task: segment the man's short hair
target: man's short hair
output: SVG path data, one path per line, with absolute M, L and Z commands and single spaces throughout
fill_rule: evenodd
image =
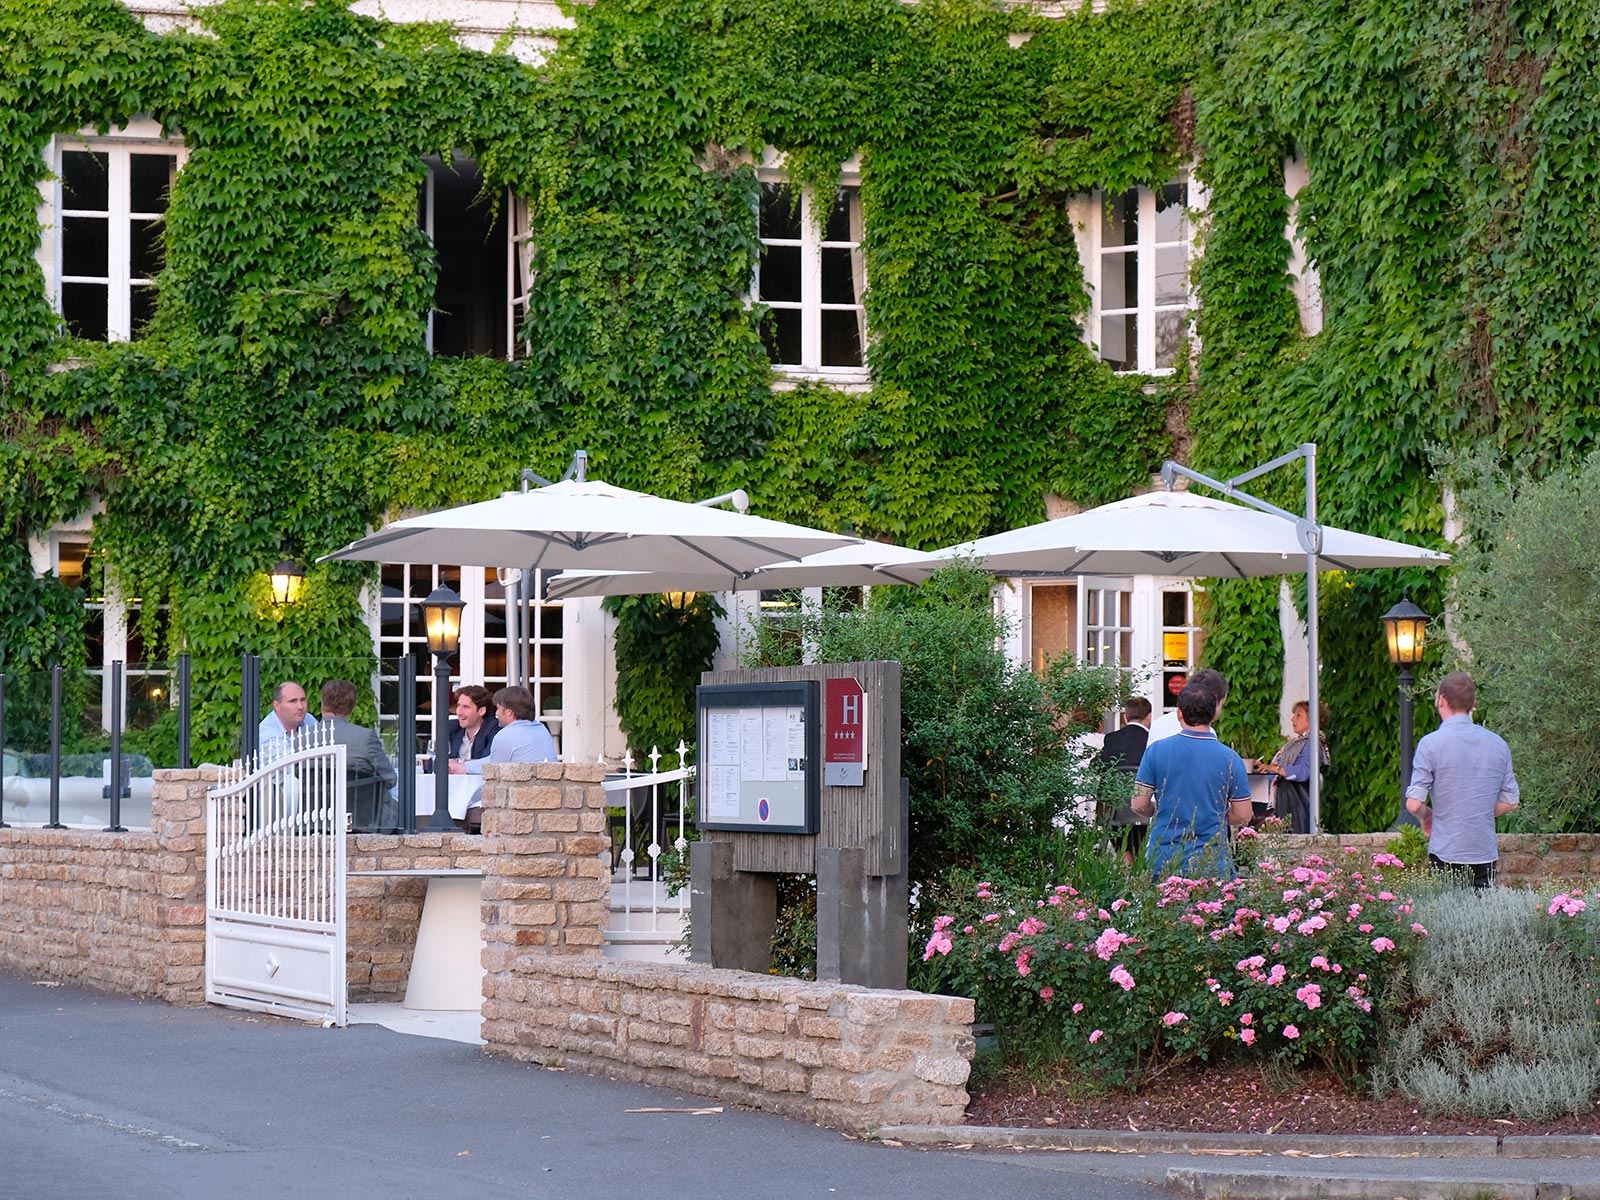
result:
M 1179 694 L 1177 706 L 1184 723 L 1190 726 L 1208 726 L 1215 717 L 1220 698 L 1217 692 L 1202 681 L 1196 679 L 1190 681 Z
M 1149 700 L 1141 696 L 1134 696 L 1124 706 L 1123 713 L 1125 720 L 1130 723 L 1140 722 L 1152 712 L 1152 706 Z
M 492 715 L 492 708 L 495 700 L 488 689 L 479 685 L 466 685 L 457 689 L 457 697 L 465 696 L 469 698 L 475 707 L 483 711 L 486 716 Z
M 516 719 L 532 721 L 537 719 L 537 709 L 532 695 L 525 687 L 511 686 L 498 690 L 494 696 L 494 705 L 504 707 L 511 711 Z
M 357 697 L 357 689 L 353 681 L 336 678 L 328 681 L 321 687 L 321 707 L 324 715 L 348 717 L 353 713 Z
M 296 681 L 290 680 L 284 680 L 277 685 L 273 690 L 271 699 L 274 704 L 281 702 L 286 688 L 291 686 L 298 687 L 302 687 Z
M 1218 671 L 1208 668 L 1197 670 L 1190 678 L 1190 683 L 1199 683 L 1211 689 L 1220 701 L 1225 701 L 1229 694 L 1229 683 L 1225 676 Z
M 1443 678 L 1437 688 L 1437 695 L 1443 698 L 1453 713 L 1470 713 L 1475 706 L 1476 694 L 1475 684 L 1470 675 L 1464 672 L 1453 672 Z

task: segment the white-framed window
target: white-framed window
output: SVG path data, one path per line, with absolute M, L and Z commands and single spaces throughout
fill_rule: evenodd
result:
M 1161 689 L 1157 706 L 1163 710 L 1175 708 L 1178 695 L 1198 664 L 1204 632 L 1196 617 L 1193 591 L 1186 586 L 1164 588 L 1160 593 L 1161 616 Z
M 1083 578 L 1083 663 L 1092 666 L 1127 666 L 1132 658 L 1133 619 L 1131 587 L 1122 582 Z
M 771 362 L 786 374 L 846 380 L 865 380 L 868 341 L 863 301 L 866 279 L 861 245 L 863 229 L 859 187 L 847 181 L 830 200 L 819 198 L 811 188 L 797 189 L 778 178 L 762 177 L 757 230 L 762 247 L 751 296 L 770 310 L 761 327 Z
M 474 567 L 385 563 L 380 568 L 379 597 L 370 617 L 379 661 L 378 697 L 379 727 L 386 734 L 397 727 L 401 689 L 407 682 L 398 676 L 398 659 L 409 652 L 416 656 L 416 675 L 409 682 L 415 698 L 416 728 L 411 732 L 418 751 L 425 748 L 432 729 L 433 665 L 422 615 L 423 600 L 438 585 L 455 589 L 464 602 L 459 650 L 451 661 L 452 688 L 466 683 L 486 686 L 492 693 L 507 684 L 509 655 L 505 591 L 496 570 Z M 534 696 L 540 716 L 562 712 L 567 635 L 564 603 L 536 600 L 527 607 L 531 626 L 522 679 Z M 412 748 L 401 738 L 396 750 L 404 756 Z M 559 725 L 552 721 L 552 733 L 559 734 Z
M 155 302 L 154 280 L 165 262 L 165 216 L 172 187 L 185 155 L 182 144 L 163 136 L 155 122 L 142 119 L 108 133 L 55 137 L 45 153 L 51 178 L 42 187 L 40 259 L 52 304 L 71 335 L 92 341 L 125 341 L 138 337 L 153 314 Z
M 141 619 L 143 605 L 139 597 L 124 597 L 113 581 L 108 583 L 94 563 L 92 547 L 87 533 L 54 533 L 49 540 L 49 569 L 63 585 L 82 592 L 84 605 L 85 673 L 100 680 L 101 706 L 98 716 L 103 727 L 108 726 L 112 709 L 110 664 L 124 662 L 122 717 L 123 730 L 142 728 L 154 723 L 175 701 L 169 692 L 172 674 L 169 661 L 156 658 L 144 637 Z M 162 604 L 155 614 L 155 634 L 160 643 L 166 640 L 168 609 Z
M 1092 300 L 1086 335 L 1102 360 L 1121 372 L 1160 375 L 1173 371 L 1179 342 L 1189 330 L 1193 305 L 1189 277 L 1192 243 L 1190 185 L 1179 179 L 1156 189 L 1140 187 L 1111 197 L 1097 191 L 1079 208 L 1080 254 Z
M 434 244 L 438 268 L 434 304 L 428 318 L 427 347 L 432 354 L 457 357 L 526 357 L 532 346 L 516 337 L 525 319 L 532 286 L 533 244 L 528 203 L 507 189 L 496 195 L 486 192 L 483 174 L 474 161 L 456 153 L 448 160 L 430 155 L 418 196 L 418 223 Z

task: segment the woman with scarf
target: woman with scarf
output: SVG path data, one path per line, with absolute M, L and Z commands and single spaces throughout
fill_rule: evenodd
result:
M 1310 833 L 1310 775 L 1312 767 L 1309 728 L 1309 702 L 1301 699 L 1293 707 L 1291 718 L 1291 736 L 1268 763 L 1257 763 L 1257 770 L 1277 776 L 1276 814 L 1287 821 L 1290 833 Z M 1319 703 L 1319 753 L 1321 768 L 1326 769 L 1330 760 L 1325 734 L 1328 718 L 1326 706 Z

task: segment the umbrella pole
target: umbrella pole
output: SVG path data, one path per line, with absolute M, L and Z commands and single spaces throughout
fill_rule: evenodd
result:
M 1319 604 L 1317 554 L 1320 544 L 1307 548 L 1306 565 L 1307 580 L 1308 680 L 1308 714 L 1310 749 L 1309 834 L 1322 832 L 1321 810 L 1321 763 L 1319 706 Z M 1315 445 L 1308 443 L 1301 447 L 1305 454 L 1306 520 L 1313 530 L 1318 530 L 1315 464 Z

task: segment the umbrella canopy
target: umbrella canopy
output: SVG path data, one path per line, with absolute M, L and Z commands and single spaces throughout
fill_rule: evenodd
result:
M 722 591 L 840 586 L 919 584 L 947 562 L 929 554 L 889 544 L 869 541 L 822 551 L 805 557 L 737 573 L 702 571 L 566 571 L 548 582 L 548 597 L 553 600 L 582 596 L 632 595 L 671 591 Z
M 499 498 L 399 520 L 323 558 L 404 563 L 446 563 L 489 567 L 508 566 L 550 570 L 581 567 L 607 570 L 716 571 L 729 576 L 818 551 L 857 544 L 860 539 L 722 509 L 680 502 L 616 487 L 597 480 L 571 479 L 531 490 L 503 493 Z
M 1086 512 L 994 535 L 934 552 L 935 557 L 977 557 L 985 569 L 998 574 L 1050 573 L 1107 576 L 1146 574 L 1239 578 L 1299 573 L 1306 569 L 1306 555 L 1292 523 L 1274 515 L 1189 492 L 1159 491 L 1100 506 Z M 1316 561 L 1320 571 L 1445 565 L 1450 557 L 1438 551 L 1322 525 L 1322 545 Z

